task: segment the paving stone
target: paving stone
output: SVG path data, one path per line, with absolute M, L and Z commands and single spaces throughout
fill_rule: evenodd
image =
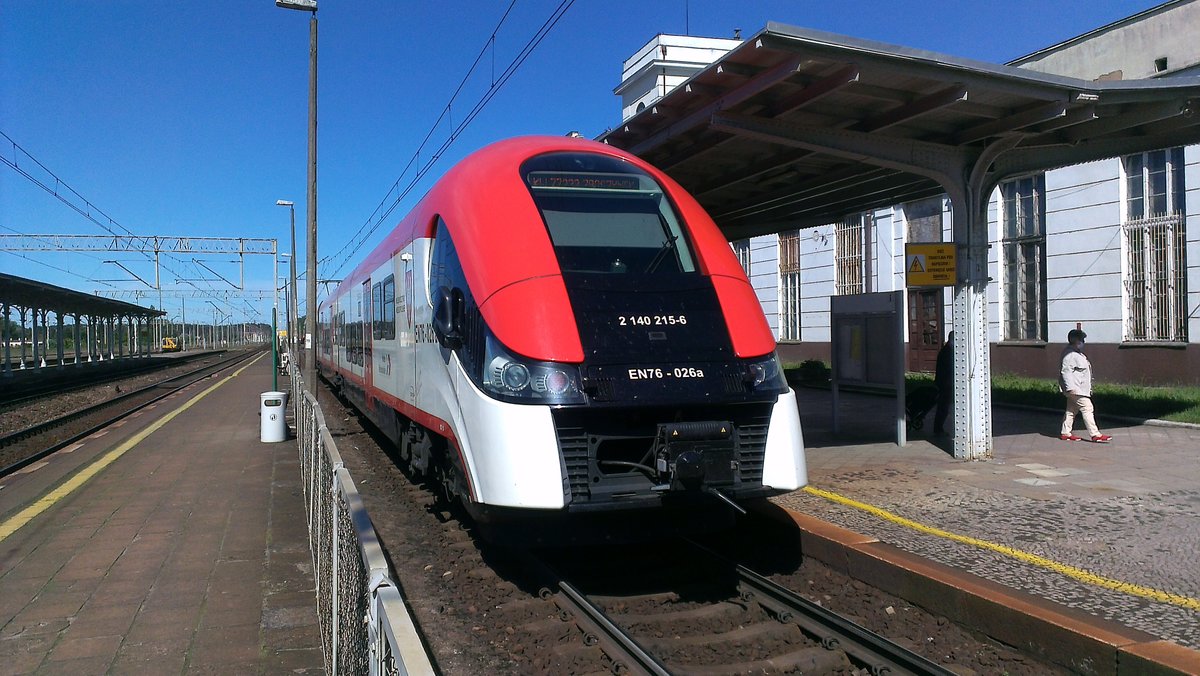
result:
M 258 401 L 258 393 L 271 389 L 269 359 L 227 383 L 132 448 L 115 463 L 7 541 L 0 554 L 8 567 L 0 581 L 0 673 L 26 673 L 52 662 L 54 673 L 144 674 L 149 673 L 317 673 L 324 670 L 298 465 L 294 445 L 276 444 L 263 453 L 256 411 L 230 415 L 229 401 Z M 96 452 L 95 445 L 115 447 L 157 417 L 147 414 L 121 427 L 82 443 L 71 457 Z M 0 493 L 0 514 L 12 510 L 5 491 Z M 270 612 L 271 631 L 263 627 L 264 609 Z
M 1195 428 L 1125 425 L 1102 419 L 1105 430 L 1118 438 L 1113 444 L 1063 443 L 1056 436 L 1061 413 L 994 408 L 994 457 L 980 462 L 956 460 L 945 441 L 914 436 L 906 448 L 895 447 L 890 426 L 875 423 L 876 441 L 848 447 L 830 428 L 826 391 L 798 390 L 811 484 L 935 528 L 1010 547 L 1113 582 L 1111 588 L 994 552 L 923 533 L 801 491 L 773 499 L 781 504 L 908 551 L 1191 648 L 1200 648 L 1200 613 L 1183 606 L 1142 597 L 1128 590 L 1165 591 L 1200 604 L 1200 462 L 1200 435 Z M 870 439 L 863 428 L 871 428 L 869 411 L 878 408 L 879 398 L 852 394 L 842 396 L 843 415 L 861 422 L 858 440 Z M 1041 431 L 1007 433 L 1005 429 Z

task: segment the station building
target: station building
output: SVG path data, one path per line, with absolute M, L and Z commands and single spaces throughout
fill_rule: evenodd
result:
M 992 192 L 987 211 L 989 237 L 987 319 L 993 371 L 1051 378 L 1055 373 L 1068 330 L 1082 327 L 1100 380 L 1153 384 L 1200 383 L 1200 238 L 1200 145 L 1165 148 L 1010 178 Z M 931 371 L 950 324 L 953 288 L 906 289 L 905 243 L 953 241 L 952 207 L 946 195 L 846 214 L 836 222 L 737 240 L 731 243 L 754 286 L 786 360 L 830 359 L 830 298 L 835 295 L 906 290 L 907 366 L 911 371 Z M 1091 81 L 1136 80 L 1200 75 L 1200 0 L 1175 0 L 1009 62 L 1008 66 Z M 720 56 L 740 45 L 740 40 L 658 35 L 625 63 L 622 84 L 614 91 L 623 98 L 623 118 L 630 118 L 706 68 L 720 68 Z

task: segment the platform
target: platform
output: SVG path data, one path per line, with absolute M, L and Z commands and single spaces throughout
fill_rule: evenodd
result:
M 295 442 L 260 443 L 259 394 L 272 388 L 271 359 L 269 352 L 233 374 L 209 377 L 147 410 L 3 481 L 0 491 L 0 662 L 3 673 L 324 673 Z
M 975 586 L 985 597 L 1013 590 L 1019 594 L 1001 604 L 1043 599 L 1069 611 L 1055 621 L 1084 624 L 1092 617 L 1100 621 L 1092 630 L 1112 644 L 1170 655 L 1164 661 L 1191 674 L 1200 669 L 1200 572 L 1200 426 L 1149 424 L 1104 416 L 1104 400 L 1096 400 L 1101 429 L 1115 438 L 1111 444 L 1060 441 L 1061 412 L 995 407 L 994 458 L 984 461 L 955 460 L 950 437 L 912 435 L 904 448 L 894 444 L 894 424 L 883 417 L 894 409 L 890 399 L 843 393 L 840 409 L 842 435 L 832 435 L 830 396 L 828 390 L 798 389 L 811 486 L 773 500 L 776 504 L 841 528 L 828 529 L 812 521 L 806 525 L 835 562 L 863 567 L 861 574 L 894 578 L 874 581 L 907 586 L 909 594 L 927 594 L 929 603 L 979 603 L 967 612 L 981 613 L 988 603 L 956 597 L 956 590 Z M 946 585 L 916 581 L 935 572 L 916 558 L 932 561 L 938 573 L 949 573 Z M 878 558 L 892 558 L 894 566 L 866 571 Z M 1164 638 L 1191 650 L 1175 650 L 1170 644 L 1155 644 L 1152 637 Z M 1103 633 L 1106 623 L 1132 631 Z
M 30 362 L 30 368 L 17 368 L 0 374 L 0 386 L 7 395 L 14 398 L 34 395 L 115 380 L 126 377 L 133 377 L 164 368 L 169 368 L 185 361 L 221 354 L 225 350 L 196 350 L 165 354 L 157 352 L 146 355 L 97 358 L 88 362 L 86 355 L 77 363 L 73 354 L 66 355 L 60 364 L 56 356 L 46 359 L 46 366 L 38 366 Z
M 773 501 L 793 511 L 804 532 L 806 552 L 923 606 L 992 632 L 1004 622 L 1043 622 L 1050 649 L 1094 662 L 1088 673 L 1200 673 L 1200 428 L 1100 419 L 1113 444 L 1059 441 L 1059 413 L 996 407 L 995 457 L 978 463 L 953 459 L 950 438 L 913 435 L 905 448 L 894 444 L 890 402 L 866 395 L 842 394 L 843 435 L 832 435 L 829 391 L 800 389 L 798 393 L 807 447 L 811 486 Z M 322 672 L 323 666 L 295 443 L 259 443 L 258 393 L 272 389 L 270 358 L 266 354 L 231 378 L 209 378 L 121 425 L 2 482 L 0 489 L 0 660 L 5 673 Z

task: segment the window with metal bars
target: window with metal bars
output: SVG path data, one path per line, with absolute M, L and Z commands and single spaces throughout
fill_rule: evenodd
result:
M 731 242 L 731 246 L 747 277 L 750 277 L 751 271 L 752 259 L 749 239 L 742 239 Z
M 779 264 L 780 278 L 779 301 L 779 340 L 792 340 L 797 341 L 801 339 L 800 287 L 800 230 L 791 230 L 779 234 Z
M 1003 297 L 1004 339 L 1012 341 L 1033 341 L 1046 340 L 1045 207 L 1045 180 L 1044 173 L 1008 181 L 1001 185 L 1003 204 Z
M 1125 221 L 1122 228 L 1125 263 L 1124 270 L 1125 314 L 1124 341 L 1143 341 L 1187 342 L 1187 309 L 1184 156 L 1182 148 L 1177 147 L 1123 157 L 1126 192 Z
M 860 214 L 850 216 L 835 224 L 835 261 L 836 267 L 835 294 L 842 295 L 866 293 L 871 290 L 865 269 L 867 261 L 866 253 L 870 234 L 870 214 Z

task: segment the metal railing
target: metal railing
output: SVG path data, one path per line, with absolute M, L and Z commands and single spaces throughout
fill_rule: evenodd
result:
M 342 674 L 401 675 L 431 674 L 435 673 L 391 573 L 371 521 L 353 481 L 326 426 L 322 410 L 312 394 L 306 390 L 299 369 L 292 368 L 291 377 L 293 405 L 317 597 L 316 601 L 327 673 L 333 676 Z

